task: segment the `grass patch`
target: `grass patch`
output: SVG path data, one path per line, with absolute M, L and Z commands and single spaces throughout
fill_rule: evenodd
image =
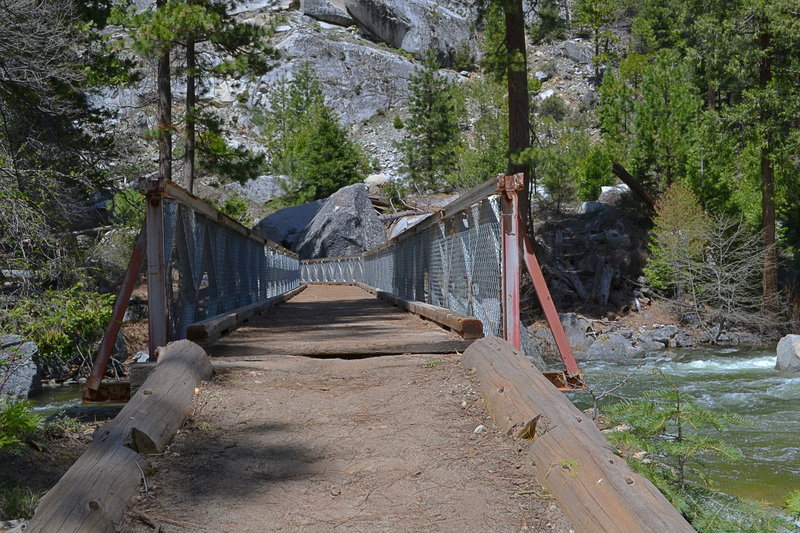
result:
M 2 483 L 0 486 L 0 520 L 14 520 L 22 518 L 27 519 L 32 518 L 37 504 L 41 498 L 45 493 L 45 491 L 37 491 L 24 487 L 9 483 Z

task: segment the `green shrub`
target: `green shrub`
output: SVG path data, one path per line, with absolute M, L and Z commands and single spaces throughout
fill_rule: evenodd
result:
M 582 201 L 592 201 L 597 199 L 600 195 L 602 186 L 610 185 L 614 180 L 614 176 L 611 170 L 612 166 L 611 159 L 605 150 L 601 146 L 595 145 L 590 149 L 589 153 L 583 161 L 579 171 L 576 195 Z
M 700 205 L 697 198 L 690 189 L 678 183 L 672 185 L 659 199 L 656 206 L 656 214 L 649 247 L 651 254 L 644 271 L 649 284 L 657 289 L 663 290 L 672 289 L 680 278 L 679 266 L 701 259 L 703 250 L 707 242 L 712 222 Z
M 473 71 L 476 67 L 476 57 L 468 41 L 463 42 L 459 43 L 454 52 L 453 59 L 453 69 L 459 71 Z
M 541 117 L 547 117 L 551 118 L 557 122 L 560 122 L 569 116 L 570 110 L 562 98 L 555 94 L 543 100 L 538 107 L 538 112 Z
M 794 489 L 789 495 L 786 499 L 784 503 L 784 507 L 789 514 L 796 520 L 800 520 L 800 489 Z
M 0 396 L 0 450 L 18 447 L 27 435 L 34 433 L 41 424 L 42 420 L 40 416 L 34 413 L 31 409 L 31 402 L 24 400 L 19 400 L 11 399 Z
M 246 201 L 240 197 L 235 195 L 230 197 L 221 205 L 216 204 L 216 207 L 223 213 L 245 226 L 250 226 L 254 223 L 254 219 L 249 215 Z
M 0 311 L 0 332 L 19 334 L 38 345 L 40 356 L 47 358 L 59 358 L 68 362 L 79 357 L 89 360 L 95 344 L 101 337 L 110 319 L 114 296 L 86 290 L 83 284 L 78 284 L 68 289 L 60 291 L 48 291 L 41 295 L 19 299 L 12 308 Z
M 81 430 L 82 426 L 78 419 L 67 416 L 64 411 L 61 411 L 42 425 L 42 431 L 46 437 L 53 439 L 68 436 Z
M 395 129 L 403 129 L 404 127 L 404 123 L 402 119 L 399 115 L 395 115 L 393 122 L 393 125 Z

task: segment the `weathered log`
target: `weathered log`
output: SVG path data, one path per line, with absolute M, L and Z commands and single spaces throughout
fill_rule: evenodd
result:
M 188 414 L 195 387 L 201 381 L 210 377 L 214 369 L 202 348 L 186 340 L 172 343 L 163 348 L 157 365 L 140 390 L 113 420 L 98 429 L 88 449 L 42 499 L 26 531 L 34 533 L 103 532 L 115 532 L 114 523 L 119 521 L 139 489 L 148 462 L 138 453 L 160 452 L 165 449 Z
M 539 482 L 558 500 L 562 509 L 578 531 L 590 533 L 651 533 L 657 531 L 676 533 L 695 531 L 681 515 L 648 480 L 632 471 L 623 458 L 618 457 L 590 418 L 581 412 L 517 351 L 507 342 L 497 337 L 475 341 L 465 352 L 464 366 L 475 369 L 489 411 L 501 430 L 512 432 L 516 436 L 533 437 L 527 456 Z
M 362 283 L 357 283 L 359 287 L 373 294 L 378 298 L 437 323 L 451 330 L 466 340 L 471 340 L 483 338 L 483 324 L 479 319 L 462 315 L 451 310 L 426 303 L 408 300 L 388 292 L 377 289 Z

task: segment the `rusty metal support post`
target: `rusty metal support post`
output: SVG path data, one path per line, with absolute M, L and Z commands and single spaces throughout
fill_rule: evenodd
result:
M 523 186 L 523 174 L 508 175 L 500 174 L 498 178 L 498 186 L 497 190 L 500 196 L 500 203 L 502 223 L 502 291 L 502 306 L 504 326 L 504 339 L 519 350 L 521 346 L 520 319 L 520 260 L 519 253 L 520 225 L 518 192 Z
M 125 313 L 143 263 L 146 245 L 146 229 L 144 225 L 140 231 L 128 265 L 125 277 L 119 294 L 114 305 L 110 322 L 104 334 L 89 377 L 86 384 L 86 389 L 93 391 L 98 390 L 109 361 L 111 353 L 119 333 Z
M 164 227 L 164 186 L 162 180 L 148 180 L 146 193 L 147 263 L 149 343 L 149 349 L 150 361 L 155 361 L 157 357 L 157 348 L 167 345 L 167 309 L 166 286 L 165 244 Z
M 520 233 L 520 239 L 519 244 L 523 252 L 523 258 L 533 283 L 538 300 L 543 311 L 567 372 L 568 376 L 578 377 L 582 375 L 576 361 L 545 280 L 539 264 L 533 249 L 532 243 L 526 233 Z

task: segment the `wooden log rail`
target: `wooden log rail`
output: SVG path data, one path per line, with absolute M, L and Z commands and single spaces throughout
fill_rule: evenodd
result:
M 268 309 L 287 301 L 303 291 L 307 285 L 303 284 L 294 290 L 231 311 L 187 326 L 187 339 L 205 345 L 214 342 L 221 336 L 226 335 L 246 323 L 254 316 L 259 315 Z
M 466 340 L 471 340 L 483 338 L 483 324 L 478 318 L 465 316 L 448 309 L 429 304 L 405 299 L 391 293 L 383 291 L 362 283 L 356 283 L 359 287 L 373 294 L 378 298 L 446 327 Z
M 651 533 L 656 532 L 687 533 L 695 531 L 682 516 L 647 479 L 633 472 L 624 459 L 615 454 L 613 448 L 596 427 L 591 418 L 580 411 L 561 393 L 522 355 L 507 342 L 498 338 L 486 338 L 475 342 L 465 352 L 463 363 L 466 368 L 475 369 L 488 410 L 501 430 L 510 432 L 518 437 L 531 439 L 527 457 L 539 482 L 558 500 L 562 509 L 579 533 Z
M 103 533 L 116 531 L 114 524 L 120 520 L 140 488 L 148 462 L 140 454 L 163 452 L 189 414 L 194 391 L 199 382 L 209 378 L 213 371 L 210 360 L 202 348 L 186 339 L 168 344 L 163 348 L 157 365 L 139 391 L 114 419 L 97 430 L 89 447 L 53 488 L 42 498 L 31 521 L 26 529 L 26 533 Z

